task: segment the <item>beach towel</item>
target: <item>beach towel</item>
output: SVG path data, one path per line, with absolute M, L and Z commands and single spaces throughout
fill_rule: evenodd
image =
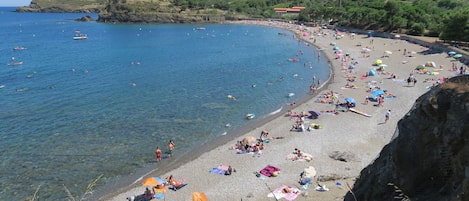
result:
M 221 166 L 216 167 L 209 171 L 210 173 L 215 174 L 219 174 L 224 175 L 228 169 L 228 166 L 223 165 L 219 165 Z
M 285 185 L 282 185 L 282 186 L 276 189 L 272 192 L 267 195 L 267 197 L 275 198 L 277 199 L 281 199 L 283 198 L 289 201 L 295 200 L 297 197 L 301 192 L 299 189 Z M 284 189 L 288 189 L 289 192 L 287 194 L 284 190 Z
M 261 174 L 268 177 L 275 176 L 277 175 L 280 170 L 279 168 L 269 165 L 268 165 L 260 171 Z M 278 173 L 275 173 L 276 172 Z
M 168 188 L 174 191 L 176 191 L 186 186 L 187 184 L 188 183 L 183 183 L 180 187 L 179 185 L 176 189 L 174 186 L 171 186 Z

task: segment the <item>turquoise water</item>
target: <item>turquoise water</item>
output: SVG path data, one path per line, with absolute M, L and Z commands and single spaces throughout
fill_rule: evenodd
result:
M 254 121 L 259 121 L 291 102 L 306 98 L 313 75 L 324 81 L 329 77 L 329 69 L 325 58 L 319 60 L 315 49 L 294 38 L 293 34 L 279 35 L 280 29 L 245 25 L 206 25 L 206 30 L 196 30 L 194 25 L 116 25 L 73 21 L 85 14 L 51 14 L 10 12 L 14 8 L 0 8 L 0 36 L 4 39 L 0 45 L 0 85 L 5 85 L 0 90 L 0 198 L 10 200 L 20 200 L 33 195 L 38 186 L 41 200 L 62 200 L 66 197 L 65 186 L 75 195 L 81 195 L 88 184 L 103 173 L 103 178 L 98 183 L 98 188 L 115 179 L 149 166 L 155 166 L 153 151 L 157 145 L 165 151 L 168 140 L 173 139 L 177 146 L 175 157 L 181 157 L 197 147 L 219 137 L 225 132 L 229 134 Z M 72 40 L 76 29 L 89 36 L 87 40 Z M 256 119 L 249 121 L 245 118 L 246 113 L 256 113 Z M 8 65 L 13 57 L 24 64 L 20 65 Z M 15 46 L 25 46 L 25 50 L 14 51 Z M 292 62 L 287 59 L 296 57 L 300 62 Z M 235 101 L 228 99 L 228 94 L 237 97 Z

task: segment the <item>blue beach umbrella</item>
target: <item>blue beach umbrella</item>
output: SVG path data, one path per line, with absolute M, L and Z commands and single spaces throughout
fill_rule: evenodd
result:
M 333 50 L 337 50 L 341 49 L 337 46 L 333 47 Z
M 348 97 L 344 99 L 345 101 L 353 104 L 357 104 L 356 103 L 355 99 Z
M 371 92 L 372 95 L 376 97 L 381 96 L 379 95 L 383 95 L 386 93 L 382 90 L 375 90 Z

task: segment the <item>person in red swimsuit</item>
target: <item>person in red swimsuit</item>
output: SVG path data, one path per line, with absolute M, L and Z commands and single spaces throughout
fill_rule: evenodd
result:
M 162 153 L 162 152 L 158 146 L 155 151 L 156 157 L 156 159 L 157 161 L 161 161 Z

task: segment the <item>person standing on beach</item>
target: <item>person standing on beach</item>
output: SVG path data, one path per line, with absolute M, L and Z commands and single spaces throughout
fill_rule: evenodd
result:
M 161 149 L 158 147 L 155 149 L 156 160 L 159 161 L 161 161 L 162 153 Z
M 168 144 L 168 158 L 172 156 L 172 153 L 175 147 L 175 142 L 174 144 L 173 140 L 170 140 Z
M 390 119 L 391 111 L 392 110 L 387 110 L 385 114 L 385 123 Z

